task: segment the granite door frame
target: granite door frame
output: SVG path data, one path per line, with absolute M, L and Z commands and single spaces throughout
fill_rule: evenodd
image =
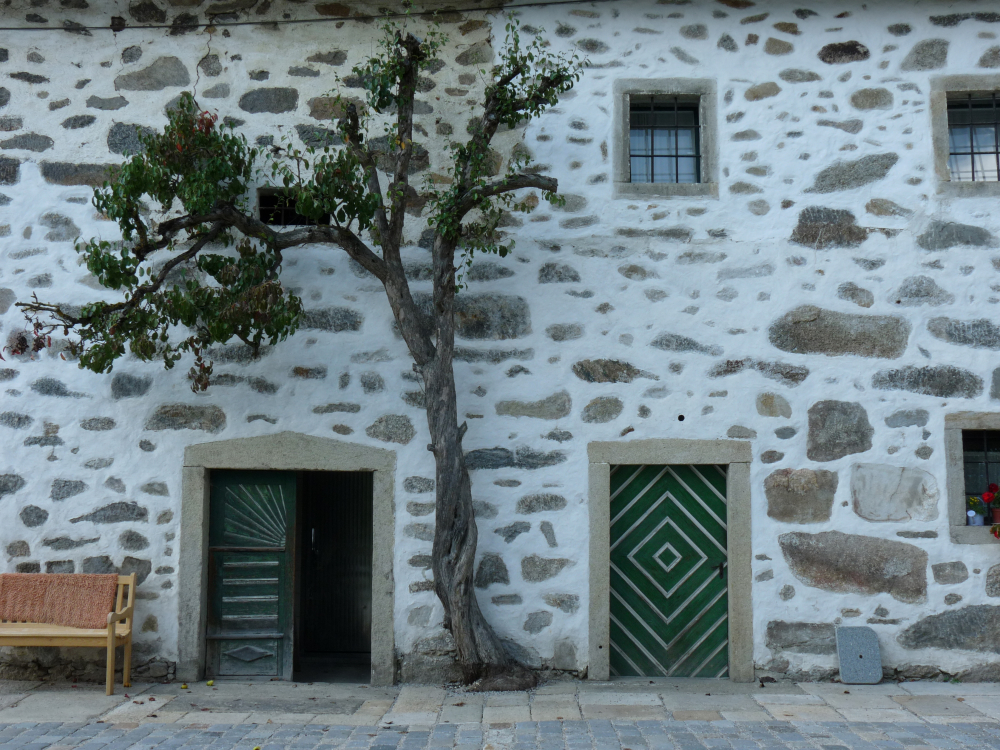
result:
M 754 681 L 752 605 L 750 467 L 752 453 L 749 441 L 725 440 L 650 439 L 618 442 L 592 442 L 588 444 L 589 472 L 590 565 L 589 574 L 589 652 L 588 679 L 608 680 L 610 676 L 610 470 L 612 465 L 667 465 L 714 464 L 727 466 L 727 530 L 740 529 L 740 534 L 727 534 L 729 657 L 729 680 L 736 682 Z
M 291 471 L 373 471 L 373 508 L 372 647 L 371 685 L 392 685 L 395 681 L 394 601 L 395 468 L 397 454 L 390 450 L 286 431 L 271 435 L 215 441 L 187 446 L 184 457 L 178 565 L 178 660 L 176 673 L 179 680 L 199 680 L 205 674 L 208 577 L 208 532 L 211 471 L 233 469 Z

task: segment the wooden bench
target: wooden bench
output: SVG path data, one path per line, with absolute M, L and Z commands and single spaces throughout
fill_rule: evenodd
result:
M 99 647 L 103 645 L 107 646 L 106 695 L 114 694 L 115 661 L 115 647 L 124 645 L 123 686 L 130 687 L 132 636 L 136 573 L 127 576 L 119 574 L 114 610 L 107 615 L 107 628 L 88 629 L 40 623 L 0 621 L 0 646 Z

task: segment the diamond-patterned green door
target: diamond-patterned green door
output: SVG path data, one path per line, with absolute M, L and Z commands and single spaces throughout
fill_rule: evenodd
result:
M 713 465 L 618 465 L 611 469 L 610 588 L 610 669 L 614 676 L 722 677 L 728 675 L 728 625 L 726 501 L 726 467 Z
M 214 471 L 211 480 L 209 542 L 209 561 L 208 672 L 210 676 L 254 676 L 291 677 L 292 657 L 292 570 L 296 501 L 296 474 L 292 472 L 246 471 Z

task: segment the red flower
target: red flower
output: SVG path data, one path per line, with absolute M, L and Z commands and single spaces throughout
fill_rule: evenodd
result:
M 990 483 L 988 486 L 988 490 L 993 493 L 1000 491 L 1000 486 L 996 483 Z
M 994 492 L 989 492 L 989 491 L 982 494 L 982 500 L 986 503 L 992 503 L 995 497 L 996 496 Z

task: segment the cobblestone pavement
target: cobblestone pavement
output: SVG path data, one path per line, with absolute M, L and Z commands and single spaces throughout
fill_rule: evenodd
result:
M 0 747 L 24 750 L 114 750 L 164 748 L 222 748 L 238 750 L 303 750 L 315 748 L 364 748 L 374 750 L 433 748 L 468 750 L 633 750 L 661 748 L 667 750 L 911 750 L 929 748 L 956 750 L 1000 747 L 1000 724 L 979 722 L 936 724 L 921 722 L 878 723 L 858 722 L 706 721 L 642 720 L 574 720 L 507 723 L 438 725 L 430 728 L 301 725 L 297 724 L 222 724 L 182 725 L 149 723 L 137 726 L 123 726 L 105 723 L 26 723 L 0 726 Z

